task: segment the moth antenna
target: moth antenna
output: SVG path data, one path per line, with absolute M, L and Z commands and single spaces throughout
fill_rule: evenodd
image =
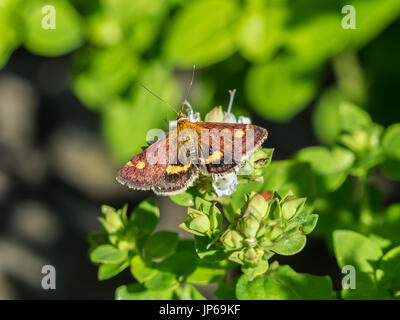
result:
M 231 113 L 232 106 L 233 104 L 234 98 L 236 91 L 236 89 L 232 89 L 234 90 L 229 90 L 230 98 L 228 107 L 228 111 L 226 112 Z
M 191 75 L 191 80 L 188 87 L 186 92 L 184 101 L 181 106 L 181 110 L 183 110 L 183 106 L 185 105 L 185 101 L 186 103 L 188 98 L 190 94 L 190 93 L 194 80 L 195 70 L 196 66 L 194 65 L 193 64 L 192 77 Z
M 168 106 L 177 114 L 178 114 L 178 110 L 177 112 L 176 109 L 172 107 L 172 105 L 167 102 L 156 94 L 149 89 L 141 83 L 138 84 L 141 86 L 151 94 L 162 102 Z

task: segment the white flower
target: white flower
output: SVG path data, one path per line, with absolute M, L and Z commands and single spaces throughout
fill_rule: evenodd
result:
M 219 197 L 225 196 L 229 196 L 234 193 L 239 182 L 235 171 L 231 173 L 221 176 L 213 176 L 212 187 L 213 185 L 214 190 Z
M 177 127 L 177 120 L 171 120 L 173 121 L 169 121 L 169 131 L 171 131 Z

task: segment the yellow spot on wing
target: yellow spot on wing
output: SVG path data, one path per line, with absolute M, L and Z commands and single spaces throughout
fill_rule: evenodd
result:
M 126 166 L 131 167 L 133 166 L 132 162 L 130 161 L 126 163 Z
M 167 169 L 166 170 L 167 174 L 176 174 L 182 172 L 189 170 L 187 169 L 192 165 L 190 162 L 183 166 L 168 165 Z
M 214 151 L 213 154 L 208 157 L 208 159 L 207 163 L 212 163 L 214 161 L 220 160 L 222 158 L 223 154 L 221 151 Z
M 245 134 L 243 130 L 239 129 L 240 130 L 236 129 L 235 130 L 234 136 L 237 138 L 242 138 L 244 135 Z
M 143 169 L 145 167 L 145 163 L 143 161 L 139 161 L 136 165 L 136 168 L 139 169 Z

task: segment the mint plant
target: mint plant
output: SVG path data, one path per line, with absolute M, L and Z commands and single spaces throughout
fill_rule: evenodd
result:
M 377 190 L 370 184 L 370 178 L 379 169 L 392 178 L 397 176 L 399 157 L 396 151 L 400 140 L 399 125 L 394 125 L 386 129 L 372 121 L 366 112 L 351 104 L 342 104 L 337 109 L 340 127 L 331 147 L 319 146 L 303 148 L 289 160 L 271 162 L 273 149 L 261 148 L 247 160 L 236 175 L 237 185 L 229 196 L 218 196 L 221 186 L 215 187 L 211 177 L 201 177 L 185 192 L 169 197 L 178 205 L 187 207 L 187 218 L 178 226 L 193 235 L 193 240 L 179 239 L 178 233 L 169 231 L 155 231 L 161 214 L 153 199 L 149 198 L 141 203 L 128 214 L 127 206 L 120 209 L 103 206 L 100 220 L 103 229 L 90 235 L 90 258 L 98 267 L 98 280 L 106 280 L 129 268 L 134 282 L 116 288 L 115 299 L 205 299 L 195 286 L 216 283 L 215 297 L 221 299 L 397 299 L 400 295 L 400 245 L 397 233 L 400 219 L 400 207 L 395 204 L 386 209 L 376 200 Z M 272 259 L 276 255 L 290 256 L 298 253 L 305 247 L 308 237 L 316 227 L 316 235 L 324 235 L 339 265 L 344 271 L 349 266 L 355 270 L 355 287 L 334 291 L 330 277 L 298 273 L 289 266 L 280 264 Z M 210 112 L 206 117 L 214 116 L 221 111 L 219 107 Z

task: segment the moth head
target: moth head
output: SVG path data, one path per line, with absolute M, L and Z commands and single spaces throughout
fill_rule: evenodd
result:
M 181 111 L 178 112 L 177 120 L 178 122 L 183 120 L 187 120 L 187 118 L 185 114 Z

